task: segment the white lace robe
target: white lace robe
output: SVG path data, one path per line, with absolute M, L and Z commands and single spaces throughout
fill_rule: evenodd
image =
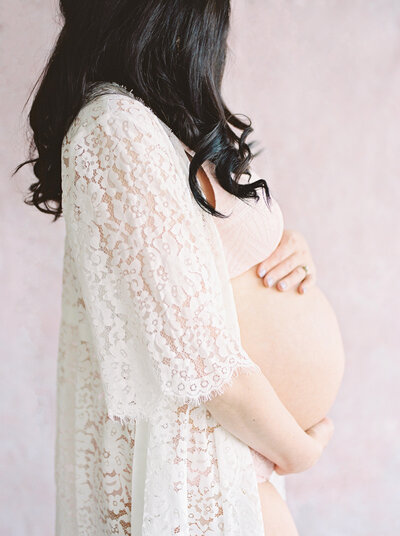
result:
M 235 374 L 259 370 L 241 346 L 237 317 L 223 249 L 212 217 L 204 212 L 195 201 L 187 182 L 189 162 L 178 137 L 140 100 L 116 85 L 114 94 L 95 97 L 82 107 L 62 142 L 62 202 L 66 228 L 61 326 L 59 338 L 56 461 L 57 506 L 56 536 L 142 535 L 147 536 L 244 535 L 265 536 L 253 461 L 248 447 L 218 424 L 202 402 L 223 391 Z

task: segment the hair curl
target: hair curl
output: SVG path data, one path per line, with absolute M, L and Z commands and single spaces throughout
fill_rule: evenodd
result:
M 226 217 L 215 209 L 202 197 L 195 174 L 206 159 L 214 163 L 217 180 L 226 191 L 241 199 L 258 198 L 257 188 L 263 189 L 269 207 L 270 195 L 267 183 L 264 179 L 245 184 L 238 184 L 241 174 L 251 175 L 249 165 L 255 155 L 250 150 L 254 142 L 246 143 L 246 139 L 253 130 L 249 117 L 247 124 L 229 111 L 221 95 L 221 87 L 228 47 L 227 42 L 231 11 L 230 0 L 89 0 L 59 0 L 63 25 L 47 64 L 35 84 L 29 98 L 38 85 L 28 117 L 31 131 L 28 159 L 16 167 L 13 175 L 24 165 L 31 164 L 37 181 L 30 185 L 26 204 L 33 205 L 42 212 L 54 215 L 54 222 L 62 215 L 61 194 L 61 145 L 69 127 L 96 83 L 105 81 L 114 82 L 128 89 L 158 115 L 184 143 L 195 151 L 189 170 L 189 184 L 195 199 L 204 210 L 216 216 Z M 240 137 L 230 126 L 240 130 Z

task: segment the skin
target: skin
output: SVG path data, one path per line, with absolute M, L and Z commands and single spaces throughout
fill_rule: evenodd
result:
M 304 294 L 309 287 L 315 285 L 316 281 L 316 269 L 307 243 L 304 237 L 298 231 L 285 229 L 284 228 L 282 237 L 278 246 L 269 257 L 257 265 L 257 274 L 261 279 L 264 285 L 269 288 L 274 286 L 279 292 L 284 292 L 293 288 L 300 294 Z M 307 274 L 302 266 L 308 266 L 308 272 Z
M 239 276 L 231 280 L 240 329 L 242 345 L 248 354 L 259 366 L 272 385 L 282 402 L 294 417 L 304 431 L 315 424 L 328 414 L 335 400 L 342 379 L 344 364 L 344 351 L 337 320 L 331 305 L 317 285 L 310 286 L 303 296 L 293 287 L 284 291 L 265 287 L 253 267 Z
M 344 365 L 344 353 L 336 319 L 329 303 L 316 284 L 315 267 L 307 244 L 301 234 L 294 231 L 284 230 L 280 244 L 268 258 L 231 280 L 238 316 L 242 345 L 254 361 L 258 364 L 286 407 L 304 430 L 327 428 L 323 431 L 330 436 L 333 431 L 333 423 L 326 415 L 333 403 L 342 378 Z M 266 536 L 299 536 L 287 504 L 270 482 L 266 481 L 258 484 Z M 201 187 L 209 203 L 215 207 L 215 196 L 210 181 L 201 167 L 197 176 Z M 279 474 L 288 474 L 276 465 L 274 470 Z M 301 265 L 307 265 L 309 269 L 307 276 Z M 288 326 L 290 330 L 290 337 L 286 337 Z

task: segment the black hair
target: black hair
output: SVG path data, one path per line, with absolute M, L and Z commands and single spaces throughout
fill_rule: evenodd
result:
M 260 199 L 256 189 L 262 187 L 269 207 L 270 195 L 265 178 L 245 184 L 238 184 L 240 176 L 245 173 L 251 177 L 249 166 L 255 155 L 250 150 L 254 142 L 247 143 L 246 139 L 253 130 L 250 118 L 246 124 L 228 109 L 221 95 L 221 88 L 228 47 L 227 41 L 231 13 L 230 0 L 80 0 L 61 0 L 62 27 L 46 66 L 34 86 L 28 99 L 38 85 L 29 114 L 29 123 L 32 133 L 29 149 L 29 157 L 14 170 L 13 175 L 24 165 L 31 164 L 37 181 L 30 185 L 28 197 L 23 201 L 58 219 L 62 215 L 61 196 L 61 145 L 69 127 L 86 100 L 91 89 L 99 82 L 114 82 L 124 87 L 141 100 L 188 146 L 196 153 L 190 164 L 188 181 L 194 197 L 202 208 L 213 215 L 223 217 L 203 197 L 198 187 L 196 172 L 204 161 L 209 160 L 215 165 L 215 176 L 223 188 L 240 199 L 253 198 Z M 241 135 L 236 134 L 231 127 L 238 129 Z

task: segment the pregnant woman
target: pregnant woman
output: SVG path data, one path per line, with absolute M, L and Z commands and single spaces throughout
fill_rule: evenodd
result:
M 56 536 L 142 535 L 291 536 L 298 534 L 286 503 L 271 481 L 272 476 L 304 471 L 317 462 L 333 433 L 333 424 L 327 415 L 339 388 L 345 359 L 335 314 L 315 281 L 314 265 L 301 235 L 284 230 L 281 209 L 251 165 L 254 156 L 246 139 L 253 129 L 230 112 L 220 96 L 226 58 L 230 11 L 230 0 L 86 0 L 82 2 L 62 1 L 61 8 L 65 23 L 39 85 L 29 117 L 33 135 L 30 158 L 20 166 L 31 162 L 37 179 L 26 202 L 57 219 L 63 214 L 66 228 L 58 362 L 56 466 Z M 286 289 L 276 285 L 286 280 Z
M 231 214 L 229 218 L 216 220 L 228 263 L 239 321 L 242 344 L 253 360 L 257 362 L 284 404 L 304 430 L 309 429 L 324 418 L 333 404 L 342 379 L 344 367 L 344 353 L 341 335 L 335 314 L 322 291 L 315 285 L 288 286 L 289 282 L 293 283 L 304 278 L 304 267 L 298 264 L 308 256 L 304 242 L 299 234 L 283 230 L 283 217 L 278 203 L 273 199 L 273 208 L 270 213 L 264 205 L 256 205 L 250 208 L 225 192 L 216 179 L 212 163 L 206 162 L 198 174 L 199 181 L 209 201 L 217 210 Z M 269 480 L 274 467 L 272 462 L 253 450 L 252 452 L 256 469 L 267 534 L 297 534 L 286 506 Z M 183 143 L 190 159 L 194 155 L 193 151 Z M 271 253 L 265 262 L 258 263 L 267 253 Z M 305 251 L 297 251 L 302 245 Z

